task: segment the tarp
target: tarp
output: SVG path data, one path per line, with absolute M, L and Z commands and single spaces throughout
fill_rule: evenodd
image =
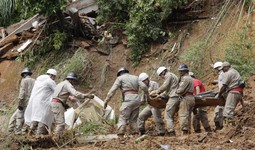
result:
M 53 120 L 53 114 L 51 110 L 51 104 L 50 106 L 51 97 L 53 93 L 56 86 L 56 83 L 48 76 L 50 75 L 40 75 L 36 80 L 30 97 L 28 105 L 25 111 L 25 123 L 30 126 L 32 121 L 37 121 L 45 124 L 50 128 L 52 124 Z
M 66 111 L 65 113 L 65 117 L 66 129 L 72 129 L 81 124 L 81 122 L 96 121 L 102 121 L 102 119 L 110 120 L 114 120 L 115 118 L 115 114 L 113 108 L 108 105 L 106 109 L 104 111 L 103 107 L 104 103 L 99 97 L 95 96 L 94 95 L 94 99 L 90 100 L 90 102 L 85 106 L 84 107 L 80 113 L 79 116 L 75 113 L 75 109 L 71 108 Z M 78 119 L 76 118 L 78 117 Z

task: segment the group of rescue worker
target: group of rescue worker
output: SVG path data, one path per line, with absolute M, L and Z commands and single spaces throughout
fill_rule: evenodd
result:
M 198 108 L 194 108 L 195 104 L 195 100 L 194 95 L 205 92 L 204 86 L 202 82 L 194 77 L 194 73 L 190 72 L 187 64 L 181 64 L 178 69 L 179 73 L 179 77 L 163 66 L 159 67 L 156 72 L 158 76 L 164 80 L 161 86 L 156 82 L 151 80 L 148 74 L 143 72 L 138 76 L 130 74 L 128 69 L 123 67 L 118 70 L 116 79 L 108 93 L 104 101 L 104 110 L 119 88 L 122 94 L 122 98 L 119 117 L 117 127 L 119 136 L 123 136 L 127 132 L 126 128 L 128 124 L 132 135 L 138 133 L 141 135 L 146 134 L 145 125 L 146 120 L 152 116 L 155 123 L 158 136 L 176 136 L 174 118 L 176 113 L 178 112 L 180 127 L 183 135 L 191 134 L 191 122 L 193 122 L 194 131 L 198 133 L 201 132 L 200 121 L 206 132 L 211 132 L 212 130 L 209 124 L 207 113 L 207 108 L 203 107 Z M 65 123 L 64 112 L 68 109 L 67 101 L 75 102 L 79 99 L 93 99 L 95 95 L 81 93 L 74 88 L 74 84 L 78 81 L 78 76 L 73 72 L 68 73 L 64 81 L 56 85 L 55 80 L 58 72 L 54 69 L 49 69 L 45 75 L 41 75 L 35 79 L 31 78 L 32 72 L 29 68 L 25 68 L 21 73 L 22 80 L 20 84 L 19 99 L 18 107 L 10 119 L 8 128 L 9 132 L 19 135 L 26 133 L 40 135 L 48 134 L 52 124 L 55 123 L 55 128 L 54 135 L 57 139 L 61 138 L 65 129 Z M 225 105 L 220 105 L 215 108 L 215 115 L 214 119 L 215 125 L 215 129 L 219 130 L 223 128 L 224 121 L 234 125 L 234 110 L 239 101 L 242 101 L 243 89 L 240 74 L 227 62 L 216 62 L 213 67 L 218 72 L 218 79 L 215 83 L 219 85 L 219 91 L 215 98 L 226 100 Z M 168 100 L 164 109 L 164 122 L 162 118 L 162 112 L 163 110 L 147 104 L 152 99 L 152 95 L 164 97 Z M 139 114 L 140 108 L 144 104 L 148 105 Z M 190 120 L 193 113 L 193 121 Z
M 68 73 L 64 81 L 63 81 L 58 84 L 54 81 L 57 75 L 57 71 L 54 69 L 48 69 L 45 75 L 41 75 L 35 79 L 31 78 L 32 72 L 30 68 L 24 68 L 21 74 L 22 79 L 20 85 L 19 95 L 18 99 L 19 101 L 17 109 L 12 116 L 9 122 L 8 131 L 17 135 L 22 135 L 27 133 L 34 134 L 39 136 L 48 134 L 54 120 L 55 126 L 55 134 L 54 136 L 56 140 L 60 139 L 63 134 L 65 127 L 65 122 L 64 113 L 67 108 L 67 101 L 69 100 L 73 102 L 77 100 L 76 98 L 80 98 L 82 99 L 86 98 L 93 99 L 95 95 L 91 94 L 85 94 L 78 91 L 73 86 L 78 79 L 78 76 L 73 72 Z
M 120 113 L 117 128 L 118 126 L 118 135 L 122 136 L 127 133 L 126 126 L 129 125 L 130 133 L 138 133 L 142 135 L 146 133 L 145 126 L 145 122 L 151 115 L 155 123 L 158 136 L 176 136 L 174 118 L 176 113 L 178 112 L 180 127 L 183 135 L 191 134 L 191 123 L 192 121 L 194 130 L 197 134 L 201 132 L 201 127 L 200 122 L 201 122 L 206 132 L 211 132 L 212 128 L 210 127 L 207 115 L 207 108 L 203 107 L 195 108 L 195 100 L 194 95 L 205 92 L 205 88 L 203 84 L 200 80 L 196 79 L 193 72 L 190 72 L 188 66 L 185 64 L 181 64 L 178 69 L 179 73 L 179 78 L 164 66 L 159 67 L 156 72 L 158 76 L 164 80 L 163 84 L 161 86 L 156 82 L 151 80 L 148 74 L 143 72 L 139 76 L 131 75 L 126 68 L 120 68 L 117 74 L 117 77 L 112 87 L 109 91 L 104 101 L 104 107 L 106 108 L 109 102 L 115 93 L 117 89 L 120 89 L 122 94 L 122 103 L 120 109 Z M 239 101 L 242 102 L 244 83 L 239 73 L 227 62 L 216 62 L 213 66 L 218 74 L 218 80 L 213 83 L 217 83 L 219 87 L 218 93 L 214 98 L 222 102 L 215 109 L 215 114 L 214 118 L 215 126 L 215 130 L 221 130 L 223 127 L 223 123 L 234 125 L 234 111 Z M 157 97 L 167 97 L 168 99 L 164 111 L 165 127 L 161 114 L 162 114 L 162 110 L 148 104 L 139 114 L 139 107 L 151 100 L 153 95 L 157 95 Z M 139 97 L 139 89 L 143 90 Z M 191 119 L 193 113 L 193 122 Z

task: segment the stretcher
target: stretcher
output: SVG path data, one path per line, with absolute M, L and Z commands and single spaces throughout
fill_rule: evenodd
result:
M 209 92 L 205 92 L 195 95 L 194 94 L 195 102 L 195 108 L 201 107 L 214 106 L 221 105 L 219 106 L 224 106 L 225 102 L 225 100 L 223 99 L 219 99 L 215 98 L 218 92 L 212 91 L 207 91 Z M 150 95 L 150 100 L 148 100 L 148 104 L 154 107 L 159 109 L 167 107 L 166 106 L 167 101 L 168 103 L 169 98 L 168 96 L 164 96 L 153 94 L 154 95 Z

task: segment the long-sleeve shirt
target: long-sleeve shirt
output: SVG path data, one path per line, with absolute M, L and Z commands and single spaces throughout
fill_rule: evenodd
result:
M 169 97 L 175 97 L 179 95 L 176 94 L 176 90 L 178 86 L 178 77 L 174 74 L 170 72 L 168 72 L 165 74 L 165 78 L 164 76 L 165 80 L 164 83 L 158 88 L 157 93 L 161 93 L 165 92 L 166 95 L 169 95 Z
M 147 93 L 148 93 L 148 89 L 138 81 L 138 77 L 134 75 L 128 74 L 130 73 L 126 73 L 122 75 L 118 77 L 117 77 L 114 83 L 109 91 L 107 95 L 106 100 L 110 100 L 115 94 L 118 88 L 119 90 L 119 87 L 123 95 L 124 101 L 127 98 L 125 92 L 126 91 L 138 91 L 140 85 L 141 89 Z
M 176 95 L 177 94 L 180 96 L 184 96 L 188 93 L 189 93 L 193 94 L 194 90 L 194 88 L 193 79 L 187 74 L 183 76 L 182 76 L 180 80 L 179 85 L 176 91 Z
M 238 83 L 241 78 L 240 74 L 233 68 L 231 68 L 226 72 L 225 72 L 223 77 L 222 84 L 227 86 L 228 89 L 230 89 L 238 87 Z
M 27 76 L 21 80 L 21 82 L 19 92 L 19 106 L 26 107 L 28 103 L 28 101 L 30 97 L 35 81 L 36 80 L 30 77 L 31 76 Z
M 66 103 L 67 100 L 69 96 L 73 96 L 75 97 L 84 99 L 87 95 L 87 94 L 82 93 L 76 90 L 73 86 L 68 80 L 65 80 L 61 82 L 56 86 L 56 88 L 52 97 L 55 98 L 59 99 L 60 100 L 64 103 Z

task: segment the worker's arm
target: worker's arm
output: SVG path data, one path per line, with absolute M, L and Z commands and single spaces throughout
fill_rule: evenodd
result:
M 223 84 L 223 85 L 220 90 L 218 94 L 218 95 L 220 98 L 225 91 L 226 91 L 227 87 L 227 85 Z
M 200 87 L 198 86 L 195 87 L 196 93 L 197 94 L 201 93 L 200 92 Z
M 24 79 L 22 80 L 21 81 L 19 93 L 19 97 L 18 100 L 19 98 L 19 103 L 18 108 L 19 110 L 23 110 L 26 96 L 25 97 L 26 93 L 26 84 Z
M 119 78 L 117 78 L 114 83 L 110 90 L 109 91 L 106 97 L 105 102 L 107 101 L 108 103 L 113 96 L 114 96 L 117 90 L 121 85 L 121 82 Z
M 74 88 L 72 84 L 67 84 L 66 87 L 68 92 L 73 96 L 77 98 L 82 98 L 80 99 L 89 98 L 93 98 L 94 96 L 90 94 L 85 94 L 78 91 Z
M 187 93 L 184 92 L 186 92 L 188 85 L 189 87 L 189 82 L 185 80 L 187 79 L 183 77 L 182 77 L 178 87 L 176 91 L 176 94 L 180 95 L 180 96 Z
M 167 89 L 171 83 L 171 76 L 166 76 L 166 78 L 164 82 L 157 90 L 157 94 L 159 94 L 167 90 Z
M 144 103 L 149 100 L 149 95 L 148 88 L 143 82 L 139 81 L 138 84 L 139 82 L 139 86 L 142 91 L 141 102 Z

